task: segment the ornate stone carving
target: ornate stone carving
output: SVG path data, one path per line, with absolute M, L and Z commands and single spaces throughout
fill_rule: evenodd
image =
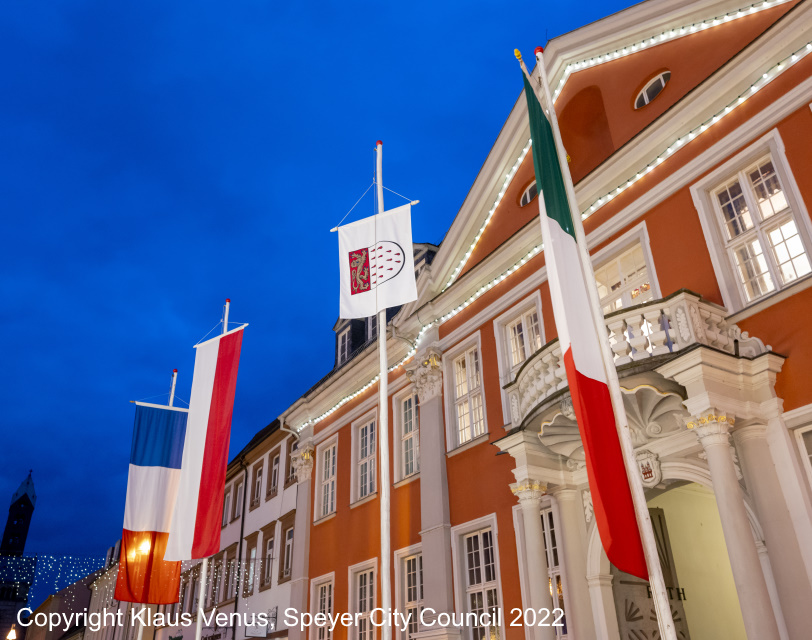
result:
M 677 309 L 675 314 L 677 327 L 678 330 L 683 342 L 689 342 L 691 337 L 691 332 L 686 314 L 684 308 L 680 306 Z
M 311 480 L 315 456 L 315 452 L 313 446 L 309 444 L 303 444 L 293 453 L 293 463 L 298 484 Z
M 566 394 L 565 396 L 560 399 L 559 404 L 560 410 L 563 415 L 567 418 L 574 421 L 576 417 L 575 414 L 572 398 L 570 394 Z
M 658 454 L 645 449 L 635 452 L 635 456 L 642 478 L 642 482 L 645 487 L 656 487 L 662 480 L 662 472 Z
M 525 479 L 521 481 L 510 485 L 511 492 L 518 498 L 520 503 L 527 501 L 539 501 L 547 490 L 547 484 L 533 479 Z
M 688 420 L 686 424 L 687 428 L 694 431 L 703 447 L 707 447 L 715 444 L 725 444 L 729 446 L 729 429 L 735 423 L 735 419 L 732 415 L 711 410 L 706 414 L 693 417 Z
M 442 378 L 441 355 L 440 350 L 430 347 L 411 363 L 406 365 L 406 372 L 408 377 L 415 385 L 420 403 L 424 403 L 440 395 L 442 391 Z
M 587 524 L 590 522 L 594 514 L 594 509 L 590 490 L 584 490 L 582 493 L 585 520 Z

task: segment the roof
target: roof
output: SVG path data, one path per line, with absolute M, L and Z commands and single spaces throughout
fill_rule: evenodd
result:
M 29 471 L 27 478 L 22 483 L 12 497 L 11 504 L 16 503 L 23 495 L 27 495 L 31 501 L 32 505 L 36 505 L 36 495 L 33 482 L 31 475 L 33 471 Z

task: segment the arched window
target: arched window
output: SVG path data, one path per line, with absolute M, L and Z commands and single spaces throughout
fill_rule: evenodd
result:
M 639 109 L 645 106 L 655 99 L 659 95 L 670 79 L 671 71 L 664 71 L 653 78 L 648 82 L 638 95 L 635 101 L 635 109 Z
M 520 206 L 525 206 L 531 202 L 537 195 L 537 186 L 534 180 L 526 189 L 522 195 L 520 201 Z

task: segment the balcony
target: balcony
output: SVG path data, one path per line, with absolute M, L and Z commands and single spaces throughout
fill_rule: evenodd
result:
M 725 320 L 727 313 L 725 308 L 705 300 L 689 290 L 681 290 L 665 298 L 611 313 L 604 318 L 616 367 L 662 358 L 697 345 L 711 347 L 740 357 L 754 357 L 771 349 L 761 341 L 741 331 L 738 326 Z M 557 338 L 547 344 L 529 358 L 518 371 L 514 379 L 505 386 L 510 404 L 511 426 L 520 426 L 533 409 L 549 397 L 568 386 L 561 350 Z

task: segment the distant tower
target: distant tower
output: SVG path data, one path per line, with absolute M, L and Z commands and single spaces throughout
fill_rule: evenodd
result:
M 27 477 L 21 484 L 12 497 L 8 518 L 0 547 L 0 556 L 22 556 L 25 546 L 27 536 L 36 501 L 36 495 L 30 471 Z

